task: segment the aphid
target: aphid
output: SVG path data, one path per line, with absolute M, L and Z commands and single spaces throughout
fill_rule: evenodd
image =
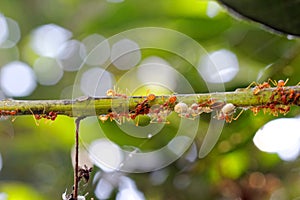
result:
M 184 117 L 190 119 L 194 119 L 203 112 L 203 108 L 198 106 L 200 105 L 196 103 L 193 103 L 189 108 L 188 105 L 182 102 L 180 102 L 175 105 L 174 110 L 180 117 Z
M 50 111 L 47 116 L 46 118 L 51 120 L 54 121 L 55 120 L 57 116 L 57 112 L 51 111 Z
M 179 114 L 182 115 L 180 114 L 187 113 L 188 112 L 188 108 L 187 104 L 183 103 L 184 102 L 180 102 L 176 104 L 174 108 L 174 111 Z
M 16 115 L 18 111 L 16 110 L 10 110 L 12 111 L 6 110 L 1 110 L 0 113 L 0 115 L 5 116 L 12 116 Z
M 34 118 L 37 120 L 43 119 L 41 118 L 43 117 L 39 114 L 34 114 Z
M 224 120 L 229 123 L 233 120 L 237 120 L 240 115 L 242 114 L 243 110 L 235 117 L 233 117 L 233 116 L 235 112 L 236 108 L 232 103 L 228 103 L 223 106 L 223 107 L 217 115 L 217 119 L 222 120 Z
M 150 107 L 149 112 L 147 115 L 151 118 L 150 123 L 167 123 L 168 125 L 169 121 L 167 120 L 167 116 L 171 113 L 171 110 L 169 108 L 162 105 L 159 105 L 157 104 Z
M 192 116 L 193 117 L 195 117 L 199 115 L 204 112 L 203 108 L 202 107 L 198 107 L 200 106 L 196 103 L 193 103 L 190 107 L 189 109 L 190 113 Z

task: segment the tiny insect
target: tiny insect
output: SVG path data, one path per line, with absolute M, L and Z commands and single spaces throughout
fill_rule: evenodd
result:
M 289 99 L 293 99 L 293 98 L 295 94 L 295 90 L 294 89 L 290 89 L 289 92 L 289 97 L 288 95 Z
M 168 101 L 170 104 L 174 104 L 177 100 L 177 97 L 175 96 L 171 96 Z
M 297 93 L 294 98 L 293 103 L 293 104 L 297 104 L 298 101 L 300 96 L 300 93 Z
M 80 167 L 78 171 L 78 176 L 79 180 L 78 181 L 80 181 L 81 179 L 85 179 L 84 180 L 86 184 L 88 182 L 90 177 L 90 173 L 91 173 L 93 168 L 92 167 L 88 168 L 87 165 L 84 165 L 84 167 Z
M 236 108 L 232 103 L 228 103 L 224 105 L 222 109 L 218 112 L 217 113 L 217 119 L 222 120 L 224 120 L 229 123 L 233 121 L 231 120 L 237 120 L 240 115 L 242 114 L 243 110 L 235 117 L 233 117 L 234 114 L 236 110 Z
M 255 95 L 259 93 L 262 89 L 266 88 L 270 88 L 272 86 L 269 84 L 269 80 L 268 82 L 265 82 L 261 84 L 257 83 L 255 81 L 251 83 L 246 89 L 252 88 L 250 87 L 254 85 L 255 85 L 254 89 L 253 90 L 253 94 L 255 94 Z
M 174 111 L 180 115 L 184 114 L 188 112 L 188 108 L 187 104 L 183 103 L 184 102 L 180 102 L 176 104 L 174 108 Z
M 287 77 L 286 81 L 282 80 L 278 80 L 278 81 L 270 79 L 269 80 L 274 86 L 280 88 L 285 86 L 289 79 Z
M 114 97 L 118 97 L 127 98 L 127 95 L 126 94 L 122 94 L 120 93 L 115 89 L 109 89 L 108 91 L 107 89 L 106 95 L 109 96 Z
M 155 100 L 156 96 L 153 94 L 149 94 L 147 97 L 148 102 L 149 101 L 151 101 Z

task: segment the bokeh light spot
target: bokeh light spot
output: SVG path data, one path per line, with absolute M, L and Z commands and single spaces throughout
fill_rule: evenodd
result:
M 111 54 L 111 61 L 115 66 L 116 67 L 121 70 L 127 70 L 135 66 L 140 62 L 141 58 L 141 54 L 139 46 L 137 43 L 131 40 L 127 39 L 122 39 L 112 45 Z
M 95 165 L 99 167 L 106 172 L 112 172 L 116 170 L 119 167 L 123 160 L 123 155 L 119 147 L 115 144 L 106 139 L 99 139 L 92 142 L 89 148 L 89 152 L 91 160 Z
M 37 77 L 37 81 L 42 85 L 54 85 L 61 79 L 63 75 L 63 71 L 62 69 L 56 60 L 56 59 L 51 58 L 47 57 L 39 57 L 35 62 L 33 68 L 35 73 Z
M 8 18 L 6 18 L 8 34 L 6 39 L 2 44 L 0 41 L 0 48 L 11 48 L 15 46 L 19 41 L 21 37 L 20 29 L 18 23 L 12 19 Z M 0 29 L 1 31 L 1 27 Z
M 104 178 L 101 178 L 97 184 L 97 185 L 94 192 L 97 198 L 102 199 L 109 199 L 114 188 L 114 187 L 109 181 Z
M 35 75 L 31 67 L 30 68 L 27 64 L 17 61 L 8 64 L 2 67 L 1 71 L 0 78 L 1 87 L 4 93 L 8 96 L 13 96 L 17 97 L 26 96 L 28 95 L 35 89 L 36 85 Z
M 206 81 L 212 83 L 223 83 L 231 81 L 236 75 L 237 74 L 239 70 L 239 66 L 237 58 L 235 54 L 230 51 L 223 49 L 210 53 L 207 57 L 207 55 L 201 58 L 200 61 L 198 69 L 201 75 L 204 79 Z
M 0 47 L 3 43 L 4 42 L 5 42 L 8 37 L 9 34 L 8 29 L 7 22 L 5 16 L 0 13 L 0 31 L 1 29 L 0 34 Z
M 218 3 L 217 3 L 213 1 L 208 1 L 207 6 L 206 15 L 211 18 L 212 18 L 218 15 L 218 14 L 221 9 L 221 8 Z
M 178 77 L 177 74 L 176 70 L 170 66 L 168 62 L 158 57 L 152 56 L 154 57 L 149 57 L 143 60 L 142 64 L 138 67 L 137 72 L 137 76 L 140 81 L 144 83 L 150 82 L 155 83 L 159 83 L 162 85 L 168 86 L 169 89 L 173 90 L 177 87 L 176 81 Z
M 91 68 L 83 73 L 81 78 L 80 85 L 82 91 L 85 95 L 90 96 L 105 96 L 107 90 L 113 88 L 114 79 L 112 74 L 108 72 L 101 68 Z
M 290 161 L 295 159 L 299 156 L 300 144 L 300 134 L 298 130 L 300 129 L 300 119 L 296 118 L 282 118 L 280 119 L 276 119 L 269 122 L 257 131 L 253 139 L 254 144 L 262 151 L 273 153 L 277 153 L 282 160 Z
M 81 50 L 83 46 L 84 45 L 80 42 L 76 40 L 70 40 L 68 41 L 67 41 L 60 46 L 59 54 L 57 57 L 62 67 L 65 71 L 77 71 L 80 67 L 83 61 L 80 55 L 81 55 Z
M 56 57 L 59 53 L 59 49 L 63 43 L 65 43 L 68 39 L 72 37 L 72 33 L 69 31 L 61 27 L 54 24 L 48 24 L 39 27 L 32 32 L 31 39 L 31 46 L 32 48 L 38 55 L 48 57 Z
M 84 45 L 82 49 L 81 50 L 81 55 L 82 59 L 85 59 L 85 63 L 91 65 L 101 65 L 103 64 L 109 59 L 110 55 L 110 46 L 108 42 L 105 37 L 102 36 L 97 34 L 92 34 L 94 35 L 91 35 L 82 40 L 82 42 Z

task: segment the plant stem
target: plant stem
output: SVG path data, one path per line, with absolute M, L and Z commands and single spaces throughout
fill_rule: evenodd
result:
M 75 124 L 76 127 L 75 132 L 75 161 L 74 178 L 74 187 L 73 196 L 74 200 L 77 200 L 78 194 L 78 185 L 79 179 L 78 175 L 79 171 L 79 131 L 80 121 L 86 117 L 78 117 L 77 119 L 76 117 Z
M 91 116 L 95 116 L 109 113 L 113 110 L 127 109 L 129 111 L 133 111 L 139 103 L 146 99 L 146 96 L 131 96 L 126 98 L 122 97 L 106 97 L 83 97 L 72 100 L 16 100 L 8 99 L 0 100 L 0 114 L 4 116 L 7 115 L 15 115 L 15 113 L 11 114 L 8 111 L 17 111 L 16 115 L 46 114 L 50 112 L 55 112 L 60 115 L 66 115 L 72 117 Z M 234 104 L 238 108 L 245 108 L 253 106 L 260 106 L 272 103 L 272 101 L 276 101 L 276 105 L 300 105 L 300 86 L 285 86 L 283 89 L 284 94 L 289 94 L 292 89 L 294 92 L 294 100 L 287 103 L 278 98 L 273 99 L 271 98 L 277 91 L 277 87 L 261 89 L 258 93 L 254 95 L 253 88 L 247 89 L 240 89 L 230 92 L 220 92 L 196 94 L 181 94 L 158 96 L 154 100 L 150 102 L 150 106 L 157 104 L 162 105 L 172 96 L 177 96 L 177 102 L 183 102 L 187 104 L 198 103 L 203 103 L 211 98 L 216 100 Z

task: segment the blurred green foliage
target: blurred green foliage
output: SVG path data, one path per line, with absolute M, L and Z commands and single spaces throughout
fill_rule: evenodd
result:
M 226 90 L 232 90 L 236 88 L 245 87 L 254 80 L 263 81 L 270 77 L 274 79 L 281 79 L 290 78 L 289 84 L 296 84 L 299 80 L 300 71 L 299 40 L 290 40 L 283 36 L 267 32 L 261 26 L 232 18 L 226 11 L 222 10 L 216 16 L 211 18 L 207 16 L 206 12 L 209 1 L 189 0 L 159 0 L 155 1 L 141 0 L 126 0 L 121 3 L 112 3 L 102 0 L 57 0 L 49 1 L 29 0 L 25 1 L 11 0 L 0 1 L 0 12 L 18 22 L 21 29 L 22 37 L 18 45 L 19 53 L 19 59 L 30 64 L 34 62 L 36 56 L 28 46 L 30 32 L 42 24 L 54 23 L 72 31 L 73 37 L 80 40 L 90 34 L 97 33 L 108 37 L 132 28 L 148 26 L 170 28 L 181 32 L 191 37 L 201 44 L 208 52 L 220 49 L 229 49 L 237 55 L 241 69 L 233 80 L 225 84 Z M 147 199 L 159 200 L 166 199 L 194 199 L 199 196 L 203 199 L 235 199 L 240 195 L 246 199 L 267 199 L 275 190 L 283 188 L 287 195 L 287 199 L 294 198 L 300 195 L 299 189 L 295 186 L 299 184 L 299 161 L 289 162 L 283 162 L 276 155 L 263 153 L 254 146 L 252 139 L 255 133 L 261 126 L 275 117 L 261 113 L 254 117 L 250 111 L 243 113 L 239 120 L 225 125 L 221 137 L 211 153 L 205 158 L 189 163 L 182 158 L 166 168 L 169 173 L 167 180 L 158 186 L 152 184 L 149 180 L 149 174 L 135 174 L 131 175 L 140 191 L 142 191 Z M 25 199 L 61 199 L 61 195 L 67 187 L 70 191 L 73 179 L 70 151 L 74 143 L 74 119 L 59 116 L 56 121 L 52 122 L 42 120 L 37 127 L 32 116 L 19 117 L 13 122 L 5 120 L 0 120 L 0 150 L 3 160 L 3 168 L 0 172 L 0 191 L 8 194 L 12 200 Z M 80 133 L 87 141 L 106 136 L 120 145 L 132 145 L 140 143 L 138 139 L 133 139 L 122 134 L 114 122 L 107 122 L 103 124 L 94 119 L 87 119 L 82 122 Z M 59 99 L 63 89 L 73 84 L 77 72 L 67 72 L 59 83 L 53 86 L 38 86 L 34 93 L 23 99 Z M 177 68 L 189 81 L 196 92 L 207 92 L 206 87 L 201 79 L 195 75 L 193 70 L 186 70 L 186 62 Z M 249 177 L 254 172 L 260 172 L 265 174 L 265 179 L 271 181 L 261 187 L 255 187 L 249 184 Z M 209 117 L 204 115 L 201 119 L 200 126 L 195 142 L 199 147 L 202 141 L 209 122 Z M 15 59 L 14 49 L 0 51 L 0 66 Z M 165 143 L 173 135 L 165 135 L 154 138 L 153 142 L 144 146 L 146 150 Z M 186 188 L 174 187 L 174 180 L 182 181 L 182 174 L 189 177 L 190 183 Z M 172 132 L 179 120 L 175 114 L 170 118 L 171 124 L 165 127 L 165 132 Z M 299 112 L 298 107 L 293 109 L 286 117 L 296 116 Z M 111 69 L 116 76 L 121 76 L 123 72 Z M 88 190 L 93 197 L 93 185 Z M 99 131 L 99 123 L 104 133 Z M 146 51 L 142 57 L 148 56 Z M 263 72 L 260 78 L 259 72 Z

